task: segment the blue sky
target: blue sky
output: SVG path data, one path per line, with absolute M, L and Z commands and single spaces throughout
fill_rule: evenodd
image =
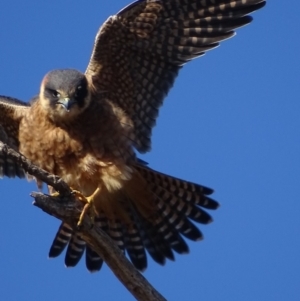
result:
M 169 174 L 206 185 L 215 189 L 214 198 L 221 203 L 220 209 L 213 213 L 214 223 L 200 227 L 205 236 L 204 241 L 196 243 L 190 242 L 190 255 L 176 256 L 176 262 L 169 262 L 162 268 L 149 259 L 149 267 L 143 275 L 169 300 L 299 300 L 300 294 L 300 183 L 300 117 L 300 83 L 299 1 L 269 1 L 264 9 L 254 14 L 254 23 L 239 30 L 237 36 L 225 42 L 217 49 L 185 66 L 164 104 L 154 132 L 152 152 L 142 157 L 154 168 Z M 88 62 L 96 32 L 108 16 L 115 13 L 128 4 L 128 0 L 108 2 L 103 0 L 78 1 L 64 0 L 40 1 L 34 0 L 22 1 L 6 1 L 1 6 L 0 94 L 13 96 L 26 101 L 37 93 L 42 77 L 50 70 L 57 68 L 74 68 L 84 71 Z M 31 205 L 30 191 L 36 190 L 35 184 L 19 180 L 3 179 L 0 183 L 1 194 L 0 233 L 0 299 L 12 301 L 21 300 L 118 300 L 126 301 L 134 299 L 106 266 L 97 274 L 88 273 L 82 261 L 77 268 L 68 269 L 64 268 L 63 257 L 47 260 L 48 251 L 59 222 Z

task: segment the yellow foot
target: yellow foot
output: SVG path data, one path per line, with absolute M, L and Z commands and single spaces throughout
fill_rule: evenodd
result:
M 60 193 L 59 192 L 55 192 L 50 194 L 52 197 L 56 197 L 60 196 Z
M 89 211 L 91 218 L 92 225 L 93 227 L 95 217 L 96 215 L 96 210 L 94 206 L 94 197 L 100 193 L 100 187 L 98 186 L 97 188 L 91 196 L 87 197 L 83 195 L 80 191 L 76 190 L 75 190 L 71 188 L 72 192 L 70 193 L 72 194 L 80 201 L 84 203 L 85 203 L 84 207 L 80 215 L 77 225 L 78 228 L 81 228 L 84 218 L 88 211 Z M 52 195 L 50 196 L 56 197 L 60 195 L 59 192 L 55 192 L 50 194 Z
M 84 218 L 88 211 L 89 211 L 91 217 L 92 225 L 93 227 L 95 217 L 96 215 L 96 210 L 94 206 L 94 199 L 96 195 L 100 192 L 100 188 L 98 187 L 92 195 L 88 197 L 85 197 L 81 192 L 77 190 L 73 190 L 72 193 L 73 194 L 81 201 L 85 203 L 84 207 L 79 218 L 77 225 L 78 228 L 81 228 L 83 223 Z
M 88 202 L 88 197 L 85 197 L 80 191 L 76 190 L 73 190 L 71 187 L 72 191 L 71 194 L 73 195 L 79 200 L 86 203 Z
M 77 223 L 77 227 L 79 230 L 82 226 L 84 218 L 88 211 L 90 214 L 90 215 L 92 226 L 93 227 L 96 214 L 93 202 L 93 199 L 87 198 L 86 199 L 87 201 L 80 215 L 79 219 Z
M 85 201 L 86 198 L 83 195 L 80 191 L 76 190 L 75 190 L 71 187 L 70 186 L 71 192 L 71 194 L 73 194 L 81 201 Z M 52 193 L 51 191 L 50 195 L 53 197 L 57 197 L 62 195 L 57 191 L 54 192 Z M 54 190 L 53 188 L 52 192 Z

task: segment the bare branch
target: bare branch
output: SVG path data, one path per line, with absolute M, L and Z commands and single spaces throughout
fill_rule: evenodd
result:
M 103 259 L 111 269 L 116 276 L 138 301 L 166 301 L 166 299 L 157 292 L 151 285 L 135 268 L 123 254 L 121 251 L 105 232 L 98 228 L 92 226 L 92 222 L 86 215 L 83 222 L 83 226 L 79 231 L 77 228 L 78 219 L 83 208 L 83 203 L 74 198 L 68 185 L 58 177 L 47 172 L 34 165 L 25 157 L 11 148 L 7 145 L 0 141 L 0 152 L 4 153 L 6 157 L 12 160 L 22 167 L 26 172 L 40 180 L 51 186 L 60 193 L 60 197 L 54 197 L 37 192 L 31 194 L 36 200 L 32 203 L 41 209 L 45 212 L 69 224 Z
M 49 214 L 63 220 L 73 227 L 82 238 L 100 255 L 116 276 L 137 300 L 146 301 L 166 301 L 166 299 L 159 294 L 142 275 L 138 272 L 108 235 L 100 229 L 92 226 L 91 220 L 86 216 L 85 216 L 82 229 L 77 230 L 77 222 L 83 207 L 82 203 L 72 198 L 74 197 L 53 197 L 45 195 L 41 193 L 31 193 L 35 200 L 33 204 Z
M 51 186 L 57 191 L 61 193 L 63 195 L 67 195 L 71 193 L 71 191 L 68 185 L 61 179 L 57 176 L 51 174 L 42 169 L 35 165 L 29 160 L 24 156 L 7 145 L 0 141 L 0 152 L 5 153 L 6 157 L 17 163 L 20 166 L 29 174 L 46 183 Z

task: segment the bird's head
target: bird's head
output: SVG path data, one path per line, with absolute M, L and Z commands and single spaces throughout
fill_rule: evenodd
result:
M 41 86 L 39 98 L 42 106 L 46 111 L 51 119 L 54 121 L 67 121 L 72 120 L 82 113 L 87 108 L 90 103 L 90 95 L 88 83 L 85 75 L 78 71 L 73 69 L 63 69 L 59 70 L 54 70 L 47 73 L 43 79 Z

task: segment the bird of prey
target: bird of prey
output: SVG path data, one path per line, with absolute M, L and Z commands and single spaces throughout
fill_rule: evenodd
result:
M 179 71 L 185 63 L 218 46 L 220 42 L 235 35 L 234 30 L 251 22 L 249 14 L 263 7 L 266 2 L 261 0 L 139 0 L 129 5 L 115 15 L 108 18 L 98 31 L 90 60 L 85 73 L 72 69 L 52 70 L 42 80 L 38 95 L 28 103 L 10 97 L 0 96 L 0 124 L 6 133 L 6 142 L 28 158 L 35 164 L 51 173 L 59 176 L 81 195 L 95 215 L 95 226 L 102 228 L 129 257 L 135 267 L 142 272 L 147 266 L 146 250 L 158 264 L 164 264 L 167 259 L 174 260 L 174 251 L 180 254 L 188 253 L 188 247 L 183 237 L 196 241 L 202 239 L 202 234 L 193 222 L 208 224 L 212 217 L 204 210 L 218 208 L 218 203 L 209 197 L 212 189 L 167 175 L 154 170 L 137 158 L 135 151 L 144 153 L 150 150 L 152 129 L 155 124 L 159 110 Z M 56 258 L 68 244 L 65 260 L 66 266 L 76 266 L 86 248 L 86 265 L 91 272 L 101 269 L 102 260 L 67 223 L 62 223 L 53 242 L 49 255 Z M 24 177 L 25 173 L 21 168 L 5 158 L 0 157 L 0 172 L 2 176 L 15 177 Z

